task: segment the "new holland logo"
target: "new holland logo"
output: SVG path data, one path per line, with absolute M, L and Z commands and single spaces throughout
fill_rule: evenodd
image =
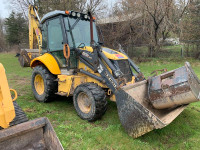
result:
M 115 56 L 117 56 L 119 58 L 125 58 L 120 54 L 115 54 Z

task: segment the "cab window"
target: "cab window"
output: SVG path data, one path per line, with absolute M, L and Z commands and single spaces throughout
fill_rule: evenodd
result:
M 55 18 L 57 19 L 50 20 L 48 26 L 48 42 L 50 51 L 55 51 L 64 49 L 63 48 L 63 35 L 61 27 L 60 19 L 59 18 Z

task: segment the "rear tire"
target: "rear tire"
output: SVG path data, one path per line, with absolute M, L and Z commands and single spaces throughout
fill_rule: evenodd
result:
M 106 95 L 104 91 L 101 87 L 96 84 L 92 83 L 86 83 L 78 86 L 75 90 L 73 96 L 73 100 L 74 106 L 79 117 L 83 119 L 83 120 L 94 121 L 101 118 L 105 113 L 107 109 L 107 104 Z
M 58 83 L 54 80 L 56 80 L 56 76 L 50 73 L 50 72 L 45 66 L 41 65 L 40 66 L 36 66 L 33 70 L 32 77 L 32 89 L 34 96 L 35 97 L 37 101 L 42 102 L 48 102 L 52 100 L 55 96 L 55 92 L 56 94 L 58 87 Z
M 27 122 L 28 120 L 27 116 L 26 115 L 19 105 L 15 102 L 13 102 L 14 107 L 15 109 L 15 113 L 16 117 L 14 119 L 10 124 L 10 126 L 12 126 L 23 123 L 23 122 Z
M 11 123 L 10 121 L 9 127 L 12 126 L 20 124 L 28 121 L 28 119 L 26 115 L 19 105 L 14 101 L 13 103 L 15 111 L 15 117 Z M 4 128 L 0 127 L 0 130 Z

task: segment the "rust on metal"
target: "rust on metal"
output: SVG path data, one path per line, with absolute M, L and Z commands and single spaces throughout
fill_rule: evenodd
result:
M 161 129 L 169 124 L 186 108 L 189 103 L 194 102 L 199 100 L 200 82 L 188 63 L 186 63 L 185 66 L 169 72 L 160 75 L 155 77 L 148 81 L 146 80 L 132 84 L 124 86 L 115 93 L 118 110 L 120 121 L 122 125 L 128 133 L 132 137 L 136 138 L 145 134 L 155 129 Z
M 158 71 L 159 72 L 163 73 L 168 71 L 167 70 L 165 67 L 164 69 L 156 70 L 154 70 L 151 74 L 154 76 L 157 76 L 158 75 Z M 153 75 L 153 74 L 154 74 L 155 75 Z
M 4 129 L 0 131 L 0 148 L 4 150 L 9 150 L 13 149 L 18 150 L 38 149 L 43 150 L 63 150 L 63 148 L 58 138 L 57 137 L 55 132 L 48 119 L 46 118 L 40 118 L 27 122 L 8 128 L 9 129 Z
M 37 57 L 39 56 L 39 49 L 22 49 L 19 56 L 18 61 L 19 61 L 21 66 L 24 67 L 30 67 L 30 64 L 31 60 L 32 60 Z
M 200 87 L 198 79 L 192 70 L 189 63 L 186 63 L 185 66 L 160 75 L 155 77 L 152 77 L 149 81 L 149 97 L 151 102 L 155 108 L 160 109 L 164 109 L 178 106 L 186 104 L 193 102 L 199 101 L 198 94 L 199 96 Z M 194 89 L 193 85 L 194 86 L 196 87 Z
M 26 50 L 22 50 L 18 59 L 18 61 L 19 61 L 21 66 L 24 67 L 30 67 L 30 64 L 31 60 L 29 56 L 27 51 Z

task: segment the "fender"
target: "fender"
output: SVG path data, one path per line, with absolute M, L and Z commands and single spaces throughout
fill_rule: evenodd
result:
M 61 74 L 61 72 L 58 64 L 56 60 L 51 54 L 47 53 L 44 54 L 44 55 L 37 57 L 31 61 L 31 65 L 30 63 L 31 68 L 36 67 L 38 65 L 42 64 L 47 67 L 47 68 L 52 74 L 57 75 Z

